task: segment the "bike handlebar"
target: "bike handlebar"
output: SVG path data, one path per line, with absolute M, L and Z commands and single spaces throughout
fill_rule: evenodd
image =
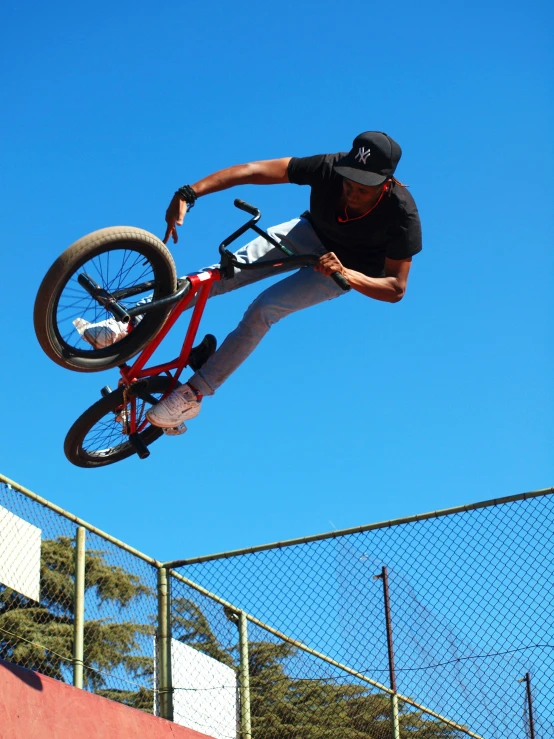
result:
M 253 216 L 257 216 L 258 220 L 262 213 L 255 207 L 242 200 L 237 198 L 234 201 L 234 206 L 252 215 Z
M 235 207 L 248 213 L 254 217 L 238 229 L 221 243 L 219 250 L 222 257 L 221 267 L 229 278 L 233 276 L 235 267 L 242 269 L 255 269 L 288 264 L 298 266 L 315 265 L 320 257 L 316 255 L 296 255 L 262 229 L 255 225 L 261 216 L 260 210 L 240 199 L 235 199 L 234 203 Z M 259 262 L 255 264 L 247 264 L 238 261 L 231 252 L 227 251 L 227 246 L 249 229 L 253 230 L 272 244 L 286 255 L 285 259 Z M 351 290 L 351 286 L 343 275 L 337 271 L 330 276 L 343 291 Z
M 343 291 L 347 291 L 351 290 L 351 286 L 347 279 L 344 276 L 344 275 L 338 272 L 331 273 L 331 277 L 335 282 Z

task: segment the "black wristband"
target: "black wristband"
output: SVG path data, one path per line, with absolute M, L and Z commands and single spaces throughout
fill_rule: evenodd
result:
M 176 193 L 181 199 L 188 203 L 189 209 L 194 206 L 197 196 L 193 188 L 189 185 L 184 185 L 177 190 Z

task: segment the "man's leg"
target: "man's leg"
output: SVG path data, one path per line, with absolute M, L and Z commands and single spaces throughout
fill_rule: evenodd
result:
M 212 394 L 252 351 L 272 325 L 289 313 L 336 297 L 342 293 L 331 279 L 315 272 L 311 267 L 302 270 L 292 277 L 278 283 L 262 293 L 251 305 L 236 330 L 229 335 L 220 348 L 191 379 L 191 383 L 203 395 Z M 303 217 L 269 229 L 269 233 L 275 238 L 283 241 L 287 248 L 297 254 L 323 254 L 327 251 L 323 246 L 310 223 Z M 260 237 L 236 252 L 237 258 L 250 263 L 268 258 L 274 259 L 282 255 L 278 249 L 270 249 L 270 244 Z M 258 273 L 265 277 L 276 272 L 270 268 L 257 270 L 242 271 L 231 280 L 223 280 L 214 284 L 217 295 L 253 281 L 249 276 L 259 279 Z M 225 286 L 229 282 L 233 282 L 232 286 Z
M 311 267 L 306 267 L 270 287 L 257 297 L 248 309 L 241 323 L 225 340 L 222 345 L 190 379 L 186 384 L 178 388 L 165 399 L 148 411 L 147 416 L 152 424 L 165 428 L 178 426 L 184 421 L 195 417 L 200 409 L 200 402 L 203 395 L 213 395 L 216 390 L 255 348 L 272 325 L 291 313 L 340 296 L 343 292 L 332 279 L 316 271 Z M 326 252 L 310 224 L 304 219 L 299 219 L 282 235 L 286 236 L 286 246 L 299 254 L 322 254 Z M 221 286 L 220 290 L 212 290 L 210 297 L 258 280 L 257 271 L 241 271 L 232 279 L 215 283 L 214 287 Z M 258 270 L 264 276 L 276 273 L 272 268 Z M 265 255 L 270 254 L 268 242 L 262 239 L 266 246 Z M 259 260 L 250 251 L 249 258 Z M 248 249 L 255 242 L 250 242 L 243 250 Z M 274 248 L 276 255 L 282 254 Z M 226 287 L 225 282 L 234 283 Z
M 329 278 L 310 267 L 306 267 L 270 287 L 258 296 L 249 307 L 237 328 L 229 334 L 220 347 L 187 382 L 203 395 L 212 395 L 252 352 L 272 326 L 280 320 L 294 312 L 340 296 L 344 291 Z
M 235 273 L 232 278 L 220 280 L 214 283 L 210 292 L 210 298 L 219 295 L 225 294 L 239 288 L 262 280 L 270 276 L 292 270 L 271 267 L 252 270 L 240 270 L 240 267 L 235 267 Z M 239 262 L 251 264 L 274 260 L 284 257 L 283 252 L 259 235 L 258 237 L 243 246 L 234 253 Z M 296 218 L 268 229 L 268 234 L 280 242 L 282 238 L 287 239 L 286 245 L 288 249 L 299 240 L 297 235 L 294 240 L 288 237 L 289 234 L 299 234 L 302 230 L 302 225 L 306 220 Z M 213 264 L 209 269 L 217 268 L 220 264 Z M 299 251 L 296 253 L 308 253 L 305 251 Z M 308 228 L 313 231 L 309 223 Z
M 83 338 L 97 350 L 109 346 L 127 336 L 128 330 L 127 325 L 111 317 L 105 320 L 92 324 L 80 318 L 74 321 L 75 327 Z M 223 294 L 273 275 L 288 271 L 283 269 L 269 267 L 265 269 L 261 268 L 256 270 L 241 270 L 235 267 L 235 274 L 233 278 L 220 280 L 214 283 L 210 292 L 209 298 Z M 264 238 L 260 236 L 240 248 L 234 255 L 242 262 L 249 263 L 272 260 L 282 257 L 283 253 Z M 293 230 L 303 219 L 296 218 L 267 230 L 270 235 L 279 240 Z M 153 299 L 151 294 L 136 303 L 137 306 L 148 304 Z M 187 309 L 194 307 L 196 300 L 196 295 L 188 304 Z M 140 322 L 142 315 L 134 318 L 134 325 Z M 217 268 L 219 264 L 215 264 L 210 268 Z

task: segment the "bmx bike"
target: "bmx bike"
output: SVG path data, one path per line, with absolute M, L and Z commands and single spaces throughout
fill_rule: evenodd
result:
M 297 255 L 256 225 L 262 214 L 257 208 L 237 198 L 234 205 L 253 216 L 219 245 L 220 261 L 218 266 L 178 279 L 173 258 L 165 244 L 149 232 L 135 227 L 111 227 L 96 231 L 80 239 L 63 252 L 48 271 L 39 288 L 34 307 L 34 327 L 40 346 L 54 362 L 72 371 L 93 372 L 119 367 L 120 376 L 116 390 L 105 385 L 101 390 L 101 397 L 78 418 L 67 433 L 64 449 L 67 459 L 76 466 L 88 468 L 100 467 L 120 461 L 136 453 L 142 460 L 149 456 L 149 445 L 162 436 L 163 430 L 150 424 L 146 418 L 147 409 L 167 396 L 180 384 L 179 377 L 187 364 L 194 369 L 193 346 L 212 285 L 219 280 L 232 278 L 237 267 L 242 270 L 265 268 L 291 269 L 315 264 L 319 257 L 315 255 Z M 252 263 L 241 263 L 226 247 L 249 230 L 253 230 L 283 252 L 283 258 Z M 94 348 L 83 339 L 74 321 L 84 320 L 95 324 L 107 318 L 113 318 L 127 327 L 124 336 L 109 346 Z M 147 367 L 148 362 L 184 310 L 194 306 L 179 356 L 168 362 Z M 345 291 L 351 288 L 339 272 L 331 276 Z

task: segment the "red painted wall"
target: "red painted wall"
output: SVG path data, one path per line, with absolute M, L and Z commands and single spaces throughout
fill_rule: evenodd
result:
M 61 682 L 0 660 L 0 739 L 73 739 L 78 736 L 87 739 L 167 739 L 208 739 L 206 735 L 150 715 L 143 712 L 78 689 Z

